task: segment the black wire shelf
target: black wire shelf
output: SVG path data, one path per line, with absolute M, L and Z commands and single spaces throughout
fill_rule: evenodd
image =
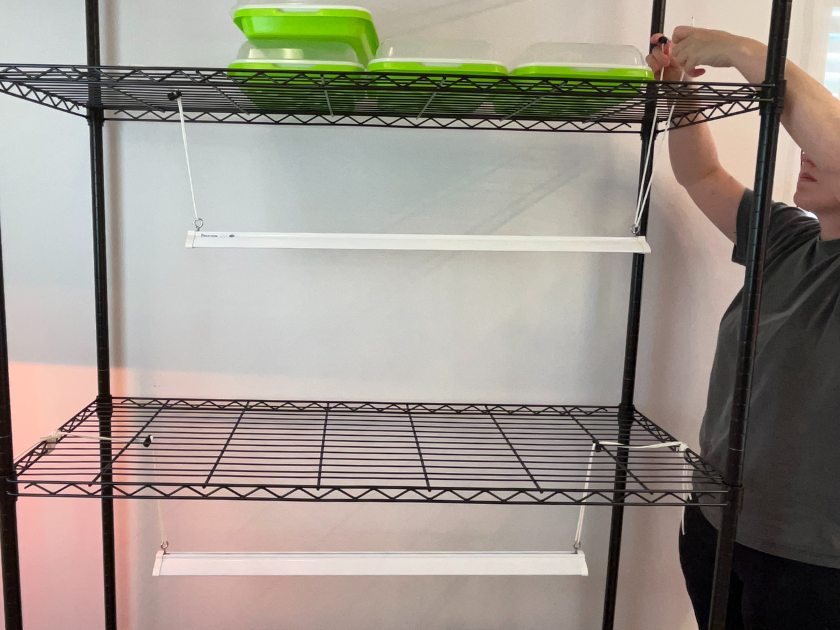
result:
M 724 505 L 726 488 L 719 473 L 692 451 L 664 445 L 676 441 L 639 412 L 634 413 L 632 428 L 622 434 L 632 448 L 617 447 L 620 436 L 618 407 L 576 406 L 486 405 L 115 398 L 109 402 L 94 402 L 17 460 L 14 496 L 101 497 L 103 492 L 116 498 L 505 504 L 612 505 L 623 498 L 630 505 L 684 505 L 688 500 L 686 492 L 692 480 L 701 481 L 709 504 Z M 110 455 L 101 460 L 100 419 L 111 421 Z M 617 471 L 627 484 L 623 491 L 616 491 Z
M 514 77 L 434 77 L 405 74 L 356 74 L 187 68 L 20 65 L 0 65 L 0 92 L 86 118 L 89 107 L 103 108 L 106 120 L 178 122 L 177 105 L 169 96 L 180 93 L 188 122 L 417 128 L 639 133 L 648 103 L 655 102 L 659 130 L 663 130 L 673 105 L 673 126 L 680 127 L 757 110 L 770 92 L 758 84 L 659 82 Z

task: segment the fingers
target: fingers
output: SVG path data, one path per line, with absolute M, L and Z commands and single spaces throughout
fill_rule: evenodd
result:
M 654 73 L 660 72 L 663 68 L 668 66 L 663 64 L 655 57 L 651 54 L 646 57 L 646 61 L 648 65 Z
M 647 59 L 650 66 L 656 71 L 662 68 L 670 66 L 674 63 L 673 58 L 669 55 L 667 51 L 660 47 L 658 48 L 654 48 Z
M 696 28 L 689 26 L 679 26 L 675 28 L 672 39 L 675 44 L 677 44 L 685 40 L 693 34 Z
M 672 57 L 660 48 L 657 48 L 652 51 L 651 56 L 661 65 L 659 66 L 665 67 L 671 64 Z
M 658 33 L 651 37 L 651 43 L 656 45 L 645 59 L 655 74 L 669 67 L 673 71 L 683 70 L 686 77 L 695 77 L 703 75 L 706 70 L 696 69 L 696 63 L 688 52 L 687 45 L 678 46 L 662 34 Z M 687 35 L 686 29 L 692 31 L 692 27 L 684 27 L 680 34 L 684 39 Z M 676 54 L 679 50 L 680 55 Z
M 651 35 L 650 43 L 665 50 L 667 54 L 672 46 L 671 41 L 663 33 L 658 33 L 652 36 Z
M 673 44 L 663 33 L 657 33 L 651 37 L 651 42 L 654 46 L 652 49 L 651 54 L 656 55 L 660 64 L 659 68 L 666 67 L 669 65 L 673 65 L 673 61 L 670 60 Z
M 690 55 L 688 51 L 684 49 L 677 48 L 675 51 L 674 58 L 684 71 L 687 77 L 693 77 L 693 74 L 696 70 L 696 61 L 692 55 Z
M 685 77 L 692 78 L 696 78 L 706 73 L 706 70 L 701 68 L 697 68 L 695 62 L 690 60 L 685 62 L 685 66 L 683 68 L 683 72 L 685 73 Z
M 706 73 L 705 69 L 696 68 L 699 62 L 691 43 L 681 43 L 675 45 L 673 51 L 673 57 L 675 64 L 684 69 L 685 76 L 691 78 L 696 78 Z

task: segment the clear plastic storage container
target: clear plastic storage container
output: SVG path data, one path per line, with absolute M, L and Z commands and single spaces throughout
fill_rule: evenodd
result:
M 335 42 L 348 44 L 354 49 L 361 63 L 367 64 L 379 46 L 379 42 L 370 12 L 363 8 L 344 4 L 340 0 L 329 5 L 323 5 L 300 2 L 274 3 L 264 3 L 240 1 L 232 8 L 233 21 L 245 34 L 249 40 L 288 40 L 297 39 L 307 41 Z
M 240 49 L 237 60 L 230 64 L 228 75 L 239 82 L 242 93 L 260 110 L 282 113 L 317 113 L 325 115 L 334 115 L 352 113 L 357 102 L 364 97 L 358 90 L 334 89 L 342 86 L 353 87 L 354 77 L 334 76 L 329 78 L 330 90 L 323 89 L 321 73 L 345 73 L 361 76 L 365 69 L 353 48 L 346 43 L 296 40 L 258 40 L 253 42 L 246 42 Z
M 483 88 L 499 81 L 499 77 L 507 77 L 507 68 L 498 61 L 492 47 L 486 42 L 475 40 L 454 40 L 407 38 L 388 39 L 381 45 L 374 60 L 368 65 L 368 72 L 385 74 L 406 73 L 404 77 L 393 76 L 391 80 L 395 85 L 406 84 L 406 90 L 370 90 L 369 95 L 376 103 L 377 110 L 390 114 L 417 117 L 430 116 L 452 116 L 471 115 L 482 109 L 494 115 L 492 100 Z M 447 90 L 434 91 L 442 86 Z
M 645 82 L 655 79 L 653 73 L 647 66 L 641 53 L 634 46 L 579 43 L 542 42 L 531 46 L 519 57 L 511 74 L 513 83 L 524 83 L 532 94 L 548 93 L 533 104 L 518 110 L 497 106 L 498 111 L 505 115 L 548 117 L 555 119 L 587 119 L 597 115 L 608 115 L 611 108 L 626 108 L 627 100 L 642 93 Z M 509 107 L 516 108 L 517 104 L 513 101 Z M 551 80 L 562 80 L 562 85 Z
M 532 45 L 519 57 L 511 74 L 515 76 L 533 76 L 588 79 L 637 79 L 650 80 L 654 78 L 640 51 L 633 46 L 600 44 L 543 42 Z
M 246 42 L 240 49 L 236 60 L 228 67 L 239 69 L 307 71 L 320 72 L 358 72 L 364 70 L 364 65 L 359 61 L 357 53 L 351 46 L 345 43 L 296 40 L 259 40 L 252 42 Z
M 455 40 L 407 38 L 396 38 L 384 41 L 378 50 L 376 56 L 368 66 L 368 70 L 374 72 L 406 72 L 427 75 L 447 75 L 451 74 L 503 76 L 507 75 L 507 68 L 499 62 L 491 45 L 486 42 L 478 40 Z

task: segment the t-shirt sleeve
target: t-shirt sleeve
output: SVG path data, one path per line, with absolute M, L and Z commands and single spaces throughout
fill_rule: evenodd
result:
M 768 229 L 766 263 L 800 245 L 805 241 L 820 235 L 820 228 L 818 220 L 811 215 L 798 208 L 776 202 L 772 204 L 771 209 L 770 221 Z M 736 242 L 732 257 L 732 261 L 742 265 L 746 265 L 749 234 L 750 216 L 752 212 L 754 195 L 752 190 L 747 189 L 738 208 Z

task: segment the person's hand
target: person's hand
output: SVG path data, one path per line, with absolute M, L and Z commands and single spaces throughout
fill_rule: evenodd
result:
M 705 70 L 697 66 L 728 67 L 735 65 L 735 58 L 742 49 L 746 39 L 723 31 L 704 29 L 685 26 L 675 28 L 672 41 L 665 45 L 658 46 L 647 58 L 649 64 L 657 75 L 665 68 L 665 80 L 678 81 L 684 70 L 686 78 L 696 78 L 705 74 Z M 663 35 L 658 33 L 651 38 L 651 43 L 656 44 Z
M 661 32 L 651 37 L 651 43 L 658 45 L 646 58 L 647 63 L 653 71 L 656 79 L 666 81 L 680 81 L 683 76 L 683 70 L 672 56 L 673 44 L 671 41 L 663 45 L 659 42 L 664 36 Z

